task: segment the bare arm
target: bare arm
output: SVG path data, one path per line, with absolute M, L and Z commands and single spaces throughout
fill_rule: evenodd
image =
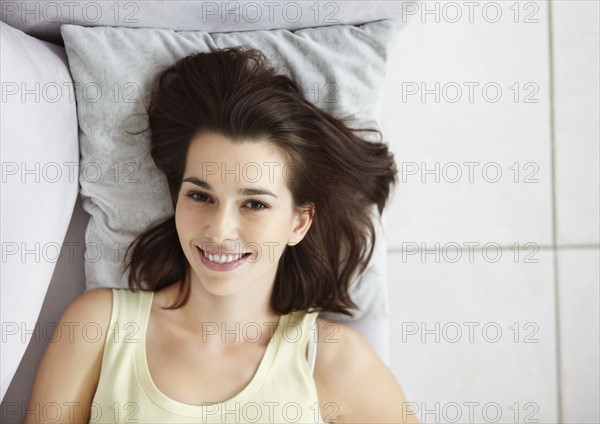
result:
M 88 423 L 90 418 L 90 409 L 99 378 L 105 341 L 112 308 L 112 292 L 108 289 L 97 289 L 83 294 L 64 311 L 37 371 L 32 393 L 24 423 L 43 423 L 50 422 L 73 423 Z
M 396 423 L 419 424 L 418 419 L 411 413 L 400 385 L 389 368 L 381 360 L 371 347 L 368 341 L 357 331 L 344 325 L 325 320 L 319 319 L 319 337 L 315 373 L 315 380 L 318 388 L 320 403 L 329 402 L 329 407 L 321 410 L 323 419 L 345 423 Z

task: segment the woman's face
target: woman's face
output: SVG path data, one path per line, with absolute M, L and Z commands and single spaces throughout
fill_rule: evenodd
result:
M 271 144 L 265 141 L 235 142 L 219 134 L 203 134 L 193 138 L 189 147 L 184 175 L 175 210 L 176 227 L 182 248 L 191 268 L 192 281 L 199 281 L 206 291 L 216 295 L 226 295 L 238 293 L 257 284 L 269 290 L 274 281 L 279 260 L 287 244 L 296 244 L 301 241 L 311 224 L 311 215 L 297 210 L 285 178 L 286 162 L 283 155 Z

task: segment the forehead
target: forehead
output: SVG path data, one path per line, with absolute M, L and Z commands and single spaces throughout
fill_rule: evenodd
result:
M 284 155 L 271 143 L 264 139 L 235 141 L 220 134 L 208 133 L 195 136 L 191 141 L 187 156 L 184 177 L 193 176 L 208 182 L 218 182 L 263 183 L 278 184 L 282 182 L 285 170 L 289 167 Z

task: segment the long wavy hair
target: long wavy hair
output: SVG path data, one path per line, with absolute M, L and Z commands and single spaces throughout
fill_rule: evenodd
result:
M 297 207 L 312 202 L 315 206 L 312 225 L 302 241 L 295 245 L 286 247 L 279 262 L 271 298 L 272 309 L 281 314 L 308 309 L 335 312 L 353 316 L 351 309 L 358 308 L 349 295 L 350 282 L 364 271 L 373 253 L 375 234 L 371 213 L 374 204 L 382 212 L 397 174 L 393 155 L 382 141 L 381 131 L 370 128 L 351 128 L 345 124 L 346 117 L 337 119 L 304 98 L 297 82 L 270 67 L 264 54 L 258 50 L 239 47 L 194 54 L 181 59 L 158 75 L 154 81 L 147 111 L 151 136 L 151 156 L 156 166 L 166 175 L 174 209 L 180 190 L 189 146 L 193 137 L 203 133 L 217 133 L 234 140 L 266 140 L 276 146 L 293 164 L 294 178 L 285 179 Z M 181 280 L 177 298 L 170 308 L 175 309 L 184 305 L 189 298 L 191 289 L 189 265 L 181 247 L 173 216 L 147 230 L 136 238 L 126 251 L 125 270 L 129 270 L 128 284 L 131 289 L 157 290 Z M 379 141 L 370 141 L 358 135 L 360 131 L 379 135 Z

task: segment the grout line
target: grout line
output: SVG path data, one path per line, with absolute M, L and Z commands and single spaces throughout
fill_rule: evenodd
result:
M 557 220 L 556 197 L 556 143 L 555 120 L 555 85 L 554 62 L 553 24 L 552 20 L 553 14 L 552 1 L 547 1 L 548 34 L 549 76 L 549 106 L 550 132 L 551 200 L 552 234 L 552 244 L 554 255 L 553 261 L 555 312 L 555 330 L 556 384 L 557 407 L 558 423 L 564 422 L 563 415 L 561 348 L 560 315 L 560 298 L 558 254 L 557 243 Z

